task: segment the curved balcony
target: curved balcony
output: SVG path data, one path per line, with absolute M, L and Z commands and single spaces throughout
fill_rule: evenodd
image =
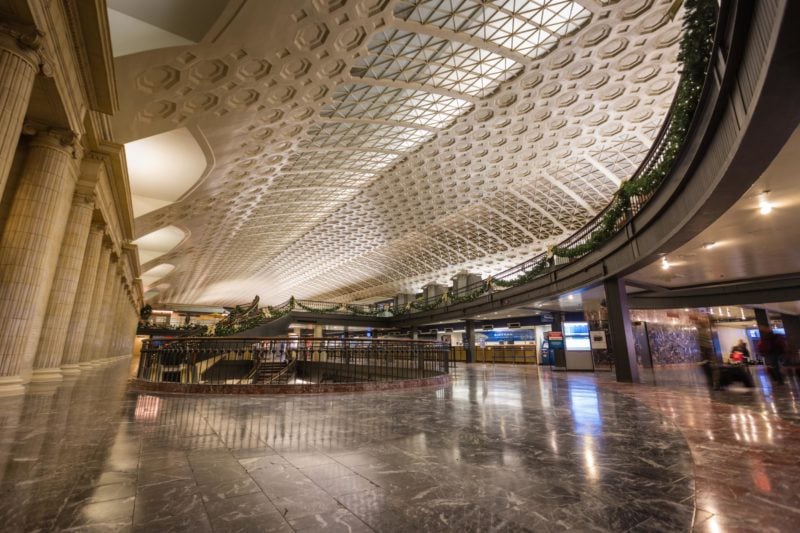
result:
M 743 0 L 727 0 L 719 7 L 716 25 L 708 19 L 708 9 L 715 9 L 716 2 L 699 2 L 700 9 L 690 16 L 682 50 L 684 70 L 674 103 L 648 155 L 633 176 L 624 183 L 610 205 L 583 228 L 552 249 L 481 282 L 463 288 L 458 292 L 416 301 L 401 309 L 291 299 L 283 304 L 269 309 L 272 317 L 287 326 L 292 317 L 301 315 L 328 316 L 330 322 L 358 318 L 404 326 L 450 320 L 512 307 L 598 283 L 607 278 L 629 274 L 690 240 L 728 209 L 762 173 L 792 133 L 800 115 L 800 103 L 795 95 L 800 85 L 795 60 L 799 46 L 797 32 L 790 26 L 800 10 L 797 2 L 774 0 L 754 3 Z

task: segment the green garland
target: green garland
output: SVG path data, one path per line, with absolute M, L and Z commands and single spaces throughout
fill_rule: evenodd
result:
M 546 259 L 542 259 L 533 265 L 531 269 L 523 272 L 516 277 L 509 280 L 494 279 L 490 279 L 490 285 L 504 288 L 515 287 L 529 282 L 536 278 L 550 266 L 550 262 Z
M 351 314 L 361 316 L 378 316 L 382 314 L 386 310 L 384 309 L 375 307 L 368 310 L 363 310 L 360 306 L 352 304 L 346 304 L 345 307 Z
M 299 300 L 295 300 L 296 306 L 308 312 L 325 313 L 332 313 L 338 310 L 342 307 L 342 304 L 336 303 L 329 307 L 320 309 L 315 309 L 304 304 Z
M 482 283 L 480 287 L 468 293 L 456 296 L 452 294 L 452 289 L 447 291 L 447 303 L 450 305 L 454 305 L 465 302 L 474 300 L 492 289 L 488 280 Z
M 213 336 L 220 337 L 229 336 L 255 327 L 265 322 L 267 318 L 262 315 L 258 315 L 246 319 L 241 322 L 230 325 L 217 325 L 214 329 Z
M 660 185 L 672 167 L 685 140 L 700 98 L 714 42 L 714 34 L 717 18 L 717 5 L 715 0 L 685 0 L 686 11 L 683 25 L 684 35 L 680 45 L 678 60 L 683 66 L 675 97 L 675 102 L 664 142 L 665 146 L 661 161 L 651 169 L 638 177 L 622 184 L 600 221 L 597 228 L 590 235 L 588 241 L 575 245 L 557 246 L 553 248 L 553 254 L 557 256 L 572 259 L 588 254 L 610 239 L 615 234 L 617 222 L 630 215 L 631 197 L 650 195 Z

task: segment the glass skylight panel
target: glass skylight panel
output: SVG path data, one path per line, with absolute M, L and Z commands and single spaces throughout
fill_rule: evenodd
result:
M 591 18 L 591 13 L 573 0 L 496 0 L 492 3 L 481 0 L 401 0 L 395 8 L 395 16 L 401 19 L 465 34 L 491 42 L 497 45 L 533 58 L 539 57 L 554 48 L 559 38 L 569 34 L 583 26 Z
M 369 47 L 370 54 L 357 62 L 351 72 L 354 76 L 422 84 L 476 97 L 484 97 L 490 95 L 500 83 L 515 76 L 523 66 L 510 59 L 481 48 L 428 35 L 396 30 L 384 30 L 374 35 Z
M 340 122 L 336 123 L 327 123 L 310 129 L 310 139 L 300 146 L 304 148 L 319 148 L 332 147 L 378 149 L 405 152 L 412 150 L 433 136 L 433 132 L 405 127 L 374 124 L 359 124 Z
M 379 152 L 361 151 L 306 151 L 290 156 L 290 164 L 284 169 L 289 172 L 306 171 L 322 171 L 326 170 L 337 171 L 356 171 L 377 172 L 385 169 L 392 165 L 401 156 L 397 154 L 388 154 Z
M 614 141 L 590 150 L 590 155 L 597 160 L 622 181 L 629 179 L 634 173 L 646 155 L 649 147 L 644 145 L 638 138 L 630 135 L 620 136 Z
M 446 127 L 472 107 L 471 103 L 465 100 L 423 91 L 392 87 L 361 84 L 349 84 L 337 87 L 333 97 L 333 102 L 325 106 L 320 113 L 324 117 L 394 121 L 436 128 Z
M 269 188 L 281 189 L 286 188 L 319 187 L 359 187 L 369 183 L 375 178 L 375 174 L 368 173 L 349 172 L 346 171 L 333 174 L 328 172 L 318 173 L 310 173 L 296 174 L 284 173 L 274 179 Z

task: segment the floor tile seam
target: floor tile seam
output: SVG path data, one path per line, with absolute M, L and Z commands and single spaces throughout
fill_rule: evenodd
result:
M 692 465 L 694 489 L 692 498 L 693 502 L 693 516 L 691 529 L 693 530 L 698 526 L 706 522 L 715 516 L 719 516 L 719 513 L 712 513 L 706 509 L 700 509 L 697 502 L 698 494 L 705 493 L 716 494 L 715 478 L 711 469 L 706 467 L 702 458 L 701 444 L 705 444 L 705 440 L 701 441 L 692 435 L 691 437 L 680 424 L 673 424 L 678 428 L 687 443 L 692 459 Z M 696 524 L 696 519 L 698 515 L 698 509 L 710 513 L 710 516 L 705 518 L 702 522 Z M 723 402 L 715 402 L 721 406 L 731 411 L 735 407 Z M 647 406 L 648 408 L 657 410 L 661 407 L 657 406 Z M 769 452 L 775 452 L 780 450 L 770 450 Z M 674 419 L 669 418 L 672 423 Z
M 598 383 L 598 385 L 623 394 L 628 397 L 636 399 L 645 406 L 651 409 L 657 408 L 650 404 L 660 405 L 660 401 L 666 398 L 669 399 L 682 401 L 686 400 L 686 395 L 671 390 L 665 391 L 654 391 L 632 390 L 637 384 L 630 384 L 630 387 L 619 387 L 627 384 L 607 383 Z M 717 407 L 721 407 L 726 411 L 726 415 L 734 414 L 735 409 L 745 409 L 751 412 L 755 416 L 762 417 L 763 413 L 757 410 L 756 406 L 733 404 L 712 397 L 708 397 L 700 395 L 691 395 L 695 399 L 705 400 Z M 772 423 L 776 423 L 789 432 L 800 435 L 800 423 L 795 423 L 785 419 L 774 413 L 766 413 Z M 680 420 L 675 417 L 668 417 L 672 420 Z
M 654 398 L 645 399 L 639 398 L 633 390 L 620 390 L 614 384 L 600 383 L 596 382 L 596 386 L 612 385 L 604 389 L 624 396 L 638 403 L 647 409 L 660 415 L 663 420 L 667 421 L 668 425 L 679 431 L 692 459 L 692 481 L 693 485 L 692 506 L 692 517 L 690 529 L 693 530 L 695 526 L 695 521 L 697 514 L 698 473 L 698 459 L 699 453 L 695 449 L 694 443 L 688 437 L 682 426 L 678 424 L 676 419 L 667 415 L 663 409 L 662 404 L 658 403 L 654 406 L 649 404 L 649 401 L 654 401 Z
M 763 415 L 758 406 L 739 404 L 732 404 L 723 400 L 717 395 L 712 394 L 708 396 L 691 387 L 679 390 L 672 388 L 665 388 L 653 385 L 631 383 L 609 382 L 597 380 L 595 384 L 633 396 L 647 396 L 656 401 L 664 398 L 684 401 L 688 398 L 707 401 L 717 406 L 721 406 L 727 409 L 745 409 L 759 417 Z M 791 431 L 800 433 L 800 420 L 796 421 L 783 418 L 777 413 L 766 413 L 770 420 L 791 427 Z M 641 385 L 648 388 L 636 388 Z

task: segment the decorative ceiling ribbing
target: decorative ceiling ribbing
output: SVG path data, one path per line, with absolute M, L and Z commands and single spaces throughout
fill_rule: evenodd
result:
M 176 203 L 136 219 L 140 235 L 171 224 L 187 230 L 187 240 L 159 260 L 176 265 L 159 300 L 178 303 L 234 304 L 258 294 L 265 303 L 276 303 L 291 296 L 349 301 L 416 291 L 427 282 L 447 282 L 456 271 L 467 270 L 487 275 L 513 265 L 575 232 L 607 204 L 620 182 L 629 177 L 646 153 L 669 107 L 678 75 L 676 57 L 681 25 L 664 17 L 672 1 L 634 0 L 609 5 L 590 0 L 348 0 L 246 2 L 218 36 L 192 47 L 158 50 L 117 59 L 122 108 L 114 127 L 121 140 L 132 140 L 185 126 L 206 144 L 214 165 L 198 187 Z

